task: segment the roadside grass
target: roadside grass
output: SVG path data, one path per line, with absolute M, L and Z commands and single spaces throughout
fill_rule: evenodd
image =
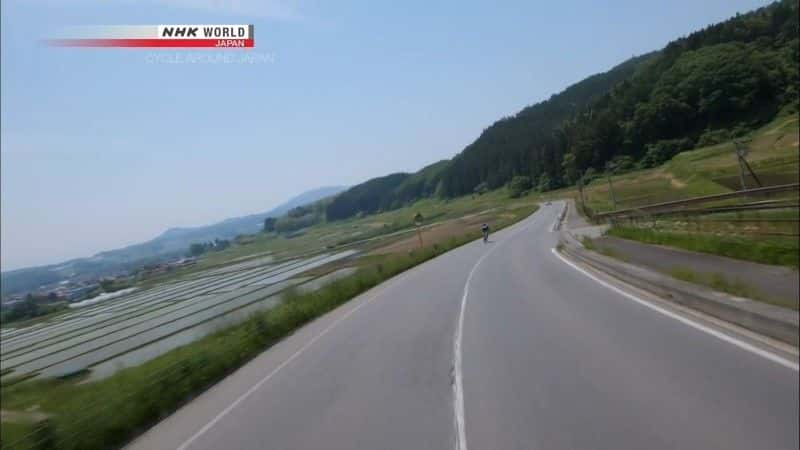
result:
M 600 246 L 599 250 L 598 251 L 602 254 L 606 256 L 618 259 L 625 261 L 628 261 L 628 258 L 625 257 L 613 249 L 605 246 Z
M 727 213 L 705 214 L 701 216 L 694 216 L 659 218 L 650 218 L 647 222 L 648 226 L 661 230 L 684 233 L 699 233 L 729 235 L 780 237 L 784 239 L 797 238 L 800 232 L 800 223 L 798 219 L 796 210 L 784 209 L 785 210 L 761 211 L 744 211 L 733 213 Z M 637 226 L 636 220 L 626 226 Z
M 601 245 L 598 246 L 594 241 L 594 240 L 584 235 L 581 240 L 582 245 L 587 249 L 604 255 L 613 258 L 624 261 L 628 261 L 628 259 L 615 250 L 609 247 Z
M 763 296 L 759 295 L 756 291 L 744 283 L 738 280 L 729 281 L 723 274 L 718 272 L 712 274 L 709 281 L 709 285 L 714 289 L 719 291 L 728 293 L 736 296 L 745 297 L 758 298 Z
M 773 298 L 766 296 L 756 289 L 738 280 L 730 280 L 722 273 L 717 272 L 713 273 L 700 273 L 687 267 L 679 266 L 664 272 L 673 278 L 691 283 L 705 286 L 715 290 L 739 297 L 747 298 L 791 309 L 797 310 L 799 306 L 795 303 L 790 301 Z M 599 246 L 589 238 L 583 237 L 582 242 L 585 248 L 619 260 L 629 262 L 629 260 L 614 250 L 603 246 Z
M 707 286 L 715 290 L 739 297 L 743 297 L 778 306 L 795 310 L 798 310 L 798 306 L 795 302 L 773 298 L 764 295 L 758 290 L 738 280 L 729 280 L 724 274 L 720 273 L 702 274 L 685 267 L 675 267 L 667 273 L 674 278 L 691 283 Z
M 675 267 L 669 271 L 669 275 L 677 279 L 688 282 L 693 283 L 697 283 L 701 278 L 698 273 L 689 268 L 683 267 Z
M 3 443 L 8 442 L 15 442 L 26 438 L 28 434 L 35 433 L 38 431 L 33 424 L 20 423 L 4 421 L 2 425 L 2 434 L 0 437 Z M 37 447 L 27 447 L 34 449 L 43 449 L 46 447 L 42 446 L 47 442 L 41 442 L 44 444 Z M 5 445 L 1 448 L 6 448 Z M 45 439 L 39 439 L 43 441 Z
M 736 296 L 763 300 L 763 296 L 754 289 L 742 282 L 738 280 L 729 281 L 723 273 L 701 274 L 696 272 L 691 269 L 684 267 L 677 267 L 669 270 L 669 275 L 677 279 L 691 283 L 705 285 L 715 290 Z
M 185 346 L 178 348 L 138 366 L 122 370 L 107 378 L 96 382 L 80 384 L 72 380 L 44 379 L 0 387 L 3 411 L 21 411 L 34 407 L 48 418 L 32 425 L 0 421 L 0 446 L 4 449 L 37 449 L 41 448 L 89 450 L 119 447 L 253 358 L 302 326 L 393 276 L 455 248 L 479 238 L 480 232 L 475 231 L 405 253 L 373 258 L 370 264 L 361 266 L 353 275 L 335 280 L 315 291 L 302 293 L 296 289 L 286 292 L 282 303 L 272 309 L 255 313 L 244 322 L 212 334 Z M 537 209 L 536 205 L 524 205 L 508 210 L 497 223 L 498 230 L 525 217 Z
M 650 244 L 663 245 L 680 248 L 687 250 L 724 256 L 766 264 L 787 266 L 797 269 L 800 264 L 798 253 L 800 249 L 797 237 L 749 237 L 730 235 L 720 235 L 705 233 L 685 233 L 630 227 L 617 226 L 609 229 L 607 233 L 609 235 Z
M 36 377 L 37 373 L 27 373 L 29 374 L 15 375 L 9 375 L 5 376 L 5 374 L 3 379 L 0 383 L 0 387 L 4 387 L 19 383 Z M 13 371 L 12 369 L 5 373 L 7 373 Z

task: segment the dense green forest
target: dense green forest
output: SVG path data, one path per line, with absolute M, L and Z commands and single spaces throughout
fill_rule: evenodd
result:
M 515 176 L 529 177 L 533 187 L 545 191 L 576 183 L 587 172 L 605 171 L 609 164 L 650 167 L 663 163 L 681 151 L 730 139 L 770 120 L 783 108 L 798 110 L 798 30 L 797 3 L 793 0 L 783 0 L 746 14 L 742 14 L 671 42 L 662 50 L 630 59 L 608 71 L 585 79 L 544 101 L 525 108 L 514 116 L 501 119 L 483 131 L 479 137 L 451 160 L 441 161 L 413 174 L 394 174 L 370 180 L 343 192 L 328 205 L 325 215 L 331 220 L 396 208 L 416 199 L 435 195 L 447 198 L 468 194 L 484 188 L 494 189 L 506 185 Z
M 412 176 L 406 173 L 397 173 L 371 179 L 353 187 L 335 197 L 326 210 L 327 220 L 334 220 L 346 218 L 359 213 L 370 213 L 380 210 L 391 209 L 394 198 L 394 192 L 402 183 Z

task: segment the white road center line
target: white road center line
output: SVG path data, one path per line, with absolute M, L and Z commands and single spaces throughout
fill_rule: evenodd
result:
M 454 340 L 454 360 L 453 364 L 454 376 L 453 391 L 454 389 L 454 415 L 456 430 L 456 450 L 467 450 L 467 446 L 465 426 L 462 360 L 462 346 L 463 328 L 466 304 L 469 293 L 469 287 L 473 276 L 477 269 L 483 261 L 497 249 L 500 247 L 500 243 L 494 246 L 486 253 L 480 257 L 470 271 L 465 282 Z M 503 240 L 506 242 L 511 238 L 533 226 L 538 216 L 534 216 L 528 224 L 520 223 L 520 227 L 515 230 Z
M 800 366 L 794 362 L 729 335 L 704 325 L 689 319 L 681 315 L 658 306 L 608 283 L 592 274 L 563 257 L 554 247 L 551 252 L 563 262 L 605 287 L 616 292 L 625 297 L 664 315 L 711 335 L 719 339 L 785 367 L 796 371 L 800 370 Z

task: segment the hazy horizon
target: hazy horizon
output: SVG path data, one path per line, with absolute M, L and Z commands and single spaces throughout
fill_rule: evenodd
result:
M 50 265 L 60 265 L 75 259 L 86 258 L 90 258 L 106 251 L 119 249 L 156 239 L 171 231 L 194 229 L 217 224 L 229 219 L 234 219 L 268 212 L 287 203 L 304 194 L 322 189 L 340 188 L 345 186 L 319 186 L 299 193 L 272 206 L 261 211 L 255 211 L 235 216 L 222 218 L 211 222 L 193 225 L 170 227 L 166 227 L 156 235 L 146 239 L 128 244 L 123 244 L 116 248 L 104 249 L 89 255 L 84 255 L 43 264 L 2 270 L 2 273 Z
M 498 6 L 471 2 L 448 5 L 343 3 L 335 6 L 318 2 L 187 2 L 175 0 L 109 4 L 95 0 L 2 1 L 2 271 L 56 263 L 149 240 L 170 228 L 200 226 L 234 217 L 266 211 L 302 192 L 322 186 L 353 185 L 373 177 L 401 171 L 413 172 L 432 162 L 454 156 L 495 121 L 539 101 L 592 74 L 605 71 L 628 58 L 662 48 L 667 42 L 708 25 L 768 3 L 748 0 L 644 4 L 632 1 L 618 2 L 597 13 L 586 0 L 536 5 L 523 2 Z M 125 23 L 255 23 L 255 63 L 236 58 L 242 52 L 223 52 L 234 61 L 188 63 L 185 56 L 202 52 L 150 51 L 123 49 L 67 49 L 42 46 L 39 40 L 67 25 Z

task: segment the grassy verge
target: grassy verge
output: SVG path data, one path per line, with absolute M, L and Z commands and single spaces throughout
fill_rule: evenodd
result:
M 759 296 L 753 289 L 738 280 L 730 281 L 721 273 L 715 273 L 708 275 L 699 273 L 687 268 L 679 267 L 671 270 L 669 274 L 674 278 L 692 283 L 705 285 L 713 289 L 733 295 L 741 297 L 754 298 Z
M 712 234 L 696 233 L 679 233 L 630 227 L 614 227 L 607 231 L 609 235 L 651 244 L 664 245 L 694 251 L 724 256 L 766 264 L 787 266 L 797 268 L 799 264 L 798 252 L 800 249 L 797 238 L 764 237 L 752 238 L 736 236 L 721 236 Z
M 687 267 L 674 267 L 673 269 L 661 271 L 674 278 L 691 283 L 705 286 L 718 291 L 727 293 L 735 296 L 747 298 L 783 307 L 798 310 L 798 305 L 794 302 L 784 299 L 769 297 L 763 294 L 758 290 L 738 280 L 730 280 L 723 274 L 718 272 L 712 273 L 703 273 L 695 271 Z M 595 242 L 591 239 L 584 237 L 582 243 L 586 249 L 626 262 L 630 262 L 628 258 L 609 248 Z
M 628 258 L 626 258 L 613 249 L 602 245 L 597 245 L 594 240 L 588 237 L 584 236 L 581 240 L 582 245 L 587 249 L 604 255 L 610 257 L 624 261 L 628 262 Z
M 797 310 L 798 306 L 795 302 L 767 297 L 756 289 L 738 280 L 731 281 L 723 273 L 702 274 L 685 267 L 677 267 L 667 273 L 674 278 L 692 283 L 706 286 L 718 291 L 727 293 L 736 296 L 757 300 L 786 308 Z
M 254 314 L 246 321 L 174 350 L 139 366 L 123 370 L 106 379 L 94 383 L 80 384 L 72 380 L 35 380 L 2 388 L 2 409 L 9 411 L 23 411 L 34 408 L 47 418 L 34 424 L 0 422 L 0 448 L 31 449 L 45 448 L 87 450 L 118 447 L 124 443 L 303 325 L 341 305 L 357 295 L 410 268 L 480 237 L 476 231 L 403 254 L 396 254 L 377 259 L 371 265 L 360 268 L 355 274 L 332 282 L 316 291 L 307 293 L 289 292 L 281 304 L 272 309 Z M 496 224 L 498 229 L 514 223 L 537 209 L 534 205 L 514 209 Z

